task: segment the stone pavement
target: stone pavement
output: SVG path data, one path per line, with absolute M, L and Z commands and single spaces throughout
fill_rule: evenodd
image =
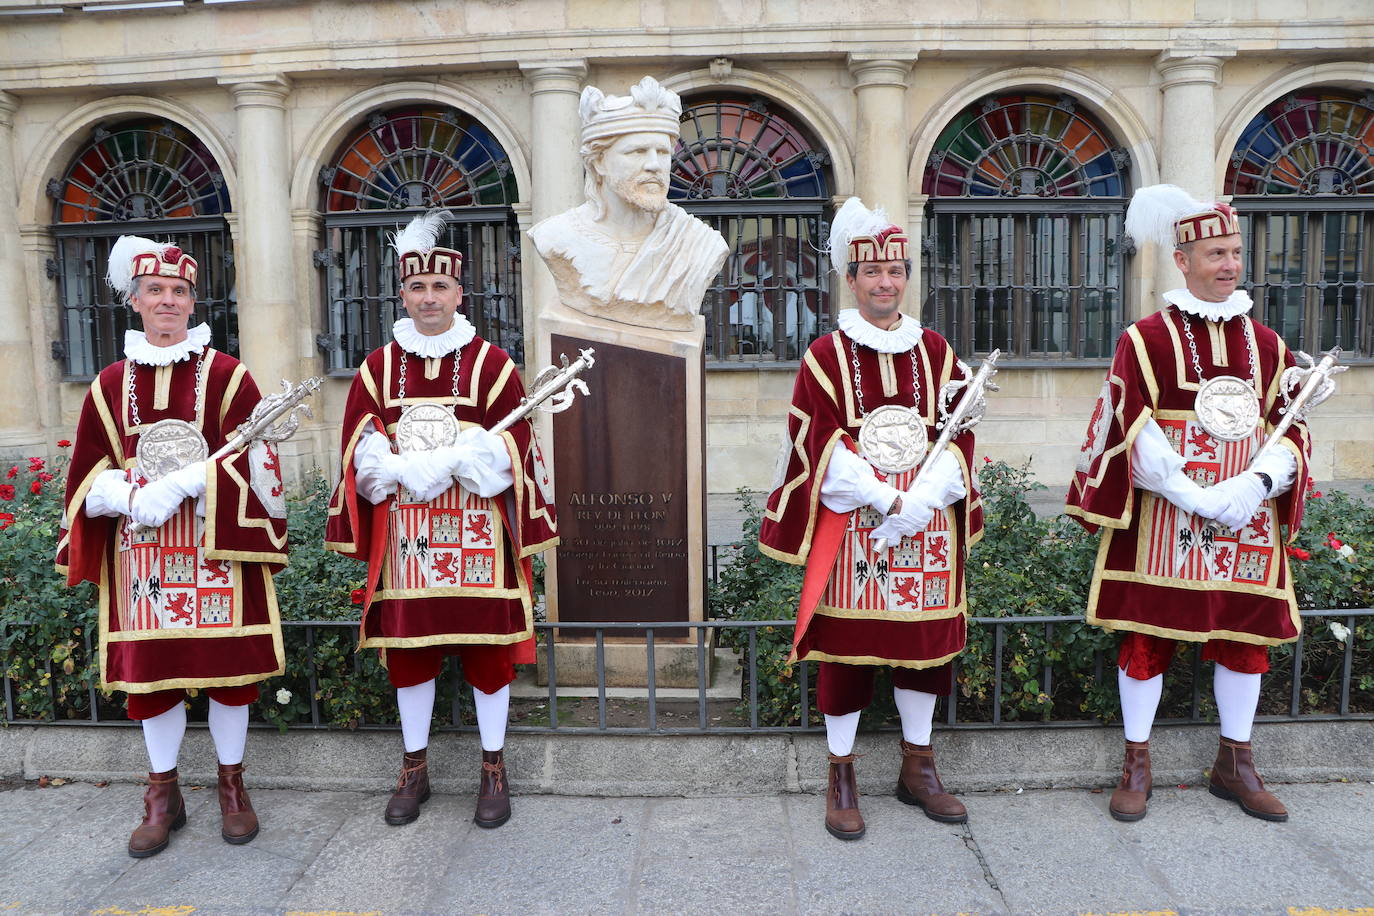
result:
M 220 914 L 302 914 L 863 913 L 920 914 L 1241 913 L 1374 915 L 1374 786 L 1367 782 L 1278 785 L 1277 792 L 1295 814 L 1287 825 L 1257 821 L 1199 788 L 1156 788 L 1149 817 L 1136 824 L 1119 824 L 1106 814 L 1108 793 L 1080 789 L 979 793 L 964 796 L 972 816 L 968 826 L 936 824 L 889 796 L 864 797 L 869 834 L 859 842 L 837 842 L 822 830 L 823 797 L 805 794 L 746 797 L 585 798 L 547 795 L 515 797 L 513 820 L 494 832 L 474 827 L 467 795 L 435 795 L 413 825 L 394 829 L 381 822 L 384 794 L 255 790 L 264 830 L 250 846 L 229 847 L 218 837 L 218 809 L 212 788 L 188 792 L 189 822 L 163 855 L 136 862 L 122 848 L 140 807 L 140 786 L 75 783 L 41 789 L 13 782 L 0 795 L 0 914 L 100 914 L 104 916 L 216 916 Z

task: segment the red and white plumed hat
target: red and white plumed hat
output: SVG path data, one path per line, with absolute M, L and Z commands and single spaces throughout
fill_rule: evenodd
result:
M 141 276 L 154 276 L 183 279 L 194 287 L 197 281 L 198 265 L 195 259 L 172 243 L 160 243 L 141 237 L 129 235 L 119 237 L 110 250 L 107 266 L 106 281 L 116 293 L 128 296 L 133 280 Z
M 1150 241 L 1165 247 L 1176 247 L 1192 242 L 1238 234 L 1241 230 L 1238 215 L 1232 207 L 1222 202 L 1199 202 L 1178 186 L 1163 184 L 1141 188 L 1134 193 L 1126 214 L 1125 227 L 1128 234 L 1137 242 Z
M 416 217 L 399 232 L 392 236 L 392 244 L 397 252 L 401 282 L 416 274 L 442 274 L 461 282 L 462 254 L 456 250 L 435 245 L 447 219 L 452 215 L 446 210 L 433 210 Z
M 837 273 L 845 274 L 848 264 L 856 262 L 905 260 L 909 258 L 909 240 L 904 230 L 890 222 L 883 208 L 868 210 L 857 197 L 850 197 L 832 218 L 829 242 L 829 251 L 832 264 Z

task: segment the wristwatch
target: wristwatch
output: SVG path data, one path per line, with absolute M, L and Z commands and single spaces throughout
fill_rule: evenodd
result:
M 1267 496 L 1272 492 L 1273 486 L 1273 481 L 1270 475 L 1264 472 L 1258 471 L 1253 471 L 1262 481 L 1265 487 L 1265 495 Z

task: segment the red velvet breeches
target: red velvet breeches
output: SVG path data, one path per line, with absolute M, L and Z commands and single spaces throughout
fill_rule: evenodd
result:
M 1147 680 L 1167 670 L 1175 654 L 1177 640 L 1132 631 L 1125 633 L 1119 647 L 1118 667 L 1126 671 L 1128 676 L 1141 680 Z M 1225 640 L 1209 640 L 1203 644 L 1202 659 L 1215 662 L 1237 673 L 1262 674 L 1269 670 L 1267 646 Z
M 143 694 L 128 694 L 127 709 L 128 717 L 132 720 L 141 720 L 154 717 L 171 709 L 187 697 L 186 689 L 175 688 Z M 260 689 L 257 683 L 234 687 L 216 687 L 202 688 L 203 692 L 216 701 L 225 706 L 239 706 L 251 704 L 260 697 Z
M 873 694 L 873 679 L 877 666 L 853 665 L 831 662 L 820 662 L 817 683 L 817 704 L 821 714 L 837 716 L 859 711 L 871 704 Z M 893 687 L 946 696 L 951 692 L 951 663 L 947 663 L 934 667 L 918 669 L 903 667 L 890 667 Z
M 415 649 L 391 648 L 386 650 L 388 676 L 392 685 L 397 688 L 414 686 L 438 677 L 445 657 L 458 654 L 465 680 L 472 686 L 484 693 L 493 693 L 515 680 L 515 647 L 503 645 L 440 645 Z

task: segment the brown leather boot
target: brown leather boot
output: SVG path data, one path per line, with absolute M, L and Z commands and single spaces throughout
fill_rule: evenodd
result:
M 1126 740 L 1122 776 L 1110 799 L 1109 812 L 1113 818 L 1126 823 L 1141 820 L 1147 813 L 1147 801 L 1152 795 L 1152 780 L 1150 755 L 1148 742 L 1135 742 Z
M 153 856 L 165 849 L 169 845 L 170 833 L 183 827 L 187 821 L 184 801 L 179 789 L 177 768 L 161 773 L 149 772 L 148 785 L 144 798 L 145 815 L 140 825 L 133 832 L 128 843 L 128 852 L 131 857 L 142 858 Z
M 258 819 L 243 784 L 242 776 L 244 765 L 239 763 L 231 765 L 220 764 L 218 768 L 218 796 L 222 814 L 222 837 L 225 842 L 236 845 L 246 844 L 255 838 L 259 831 Z
M 491 829 L 497 828 L 509 820 L 511 813 L 508 783 L 502 750 L 491 752 L 483 750 L 482 755 L 482 769 L 474 821 L 480 827 Z
M 1255 770 L 1250 742 L 1240 742 L 1221 737 L 1217 759 L 1212 766 L 1209 789 L 1210 793 L 1219 798 L 1236 801 L 1245 813 L 1256 818 L 1277 822 L 1287 822 L 1288 814 L 1284 805 L 1271 793 L 1265 789 L 1263 781 Z
M 420 813 L 420 805 L 430 798 L 430 789 L 427 767 L 427 748 L 412 752 L 405 752 L 396 788 L 387 805 L 384 816 L 387 824 L 395 826 L 408 824 L 417 819 Z
M 858 800 L 859 796 L 853 764 L 858 755 L 838 756 L 831 754 L 829 758 L 829 769 L 825 826 L 830 835 L 842 840 L 856 840 L 862 838 L 867 830 L 859 809 Z
M 930 819 L 945 823 L 963 823 L 967 821 L 967 809 L 957 798 L 946 792 L 937 773 L 932 746 L 911 744 L 902 739 L 901 746 L 903 759 L 896 791 L 898 799 L 907 804 L 920 806 Z

